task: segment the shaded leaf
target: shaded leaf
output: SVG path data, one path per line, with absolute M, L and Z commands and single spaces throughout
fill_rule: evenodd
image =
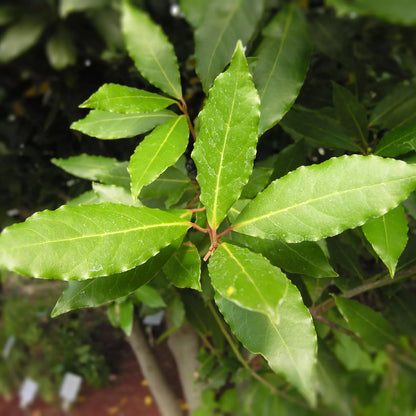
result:
M 69 32 L 63 28 L 60 28 L 48 41 L 46 45 L 46 51 L 49 62 L 54 69 L 59 70 L 63 69 L 67 67 L 76 63 L 76 59 L 77 53 L 75 45 L 71 36 Z
M 156 111 L 145 113 L 123 114 L 116 113 L 99 110 L 92 110 L 86 117 L 71 124 L 71 128 L 93 137 L 106 140 L 115 139 L 130 138 L 146 132 L 152 129 L 156 126 L 178 116 L 169 110 Z
M 409 124 L 402 126 L 397 127 L 392 130 L 387 132 L 382 138 L 377 147 L 374 153 L 381 156 L 394 157 L 416 150 L 416 121 L 414 121 Z
M 109 307 L 107 311 L 109 319 L 113 326 L 121 328 L 128 337 L 131 334 L 134 317 L 134 305 L 130 299 L 126 299 L 122 301 L 114 303 Z
M 127 114 L 132 113 L 148 112 L 165 109 L 167 107 L 175 103 L 175 100 L 157 94 L 142 90 L 117 84 L 110 83 L 102 86 L 90 97 L 85 102 L 80 105 L 81 108 L 89 108 L 112 112 Z
M 371 244 L 373 248 L 383 262 L 389 270 L 391 277 L 393 277 L 395 272 L 397 263 L 399 258 L 407 244 L 407 239 L 408 227 L 406 219 L 403 206 L 399 206 L 382 216 L 368 221 L 363 225 L 362 229 L 367 239 Z
M 316 336 L 312 320 L 307 309 L 303 303 L 300 295 L 295 286 L 289 284 L 285 301 L 279 305 L 280 323 L 273 322 L 264 314 L 239 307 L 235 303 L 217 295 L 216 302 L 226 321 L 230 326 L 232 331 L 247 349 L 253 353 L 259 353 L 265 357 L 273 371 L 286 377 L 288 381 L 296 387 L 308 400 L 312 404 L 316 403 L 315 390 L 316 341 Z
M 186 20 L 195 28 L 198 27 L 206 11 L 209 4 L 212 0 L 180 0 L 179 2 L 181 11 L 185 16 Z
M 129 189 L 130 183 L 130 179 L 127 170 L 128 162 L 121 162 L 114 158 L 82 154 L 77 156 L 73 156 L 65 159 L 51 159 L 52 163 L 69 173 L 75 176 L 92 181 L 99 181 L 107 184 L 111 184 L 124 187 Z
M 0 42 L 0 62 L 8 62 L 16 58 L 25 52 L 35 44 L 42 34 L 45 28 L 45 21 L 38 15 L 31 16 L 27 14 L 18 22 L 8 28 L 2 35 Z
M 194 34 L 195 45 L 196 71 L 201 80 L 205 92 L 207 93 L 217 75 L 221 73 L 232 57 L 237 41 L 241 41 L 244 45 L 249 41 L 262 14 L 263 8 L 263 0 L 258 0 L 254 2 L 250 0 L 212 0 L 209 2 L 203 2 L 202 6 L 206 6 L 205 10 L 197 16 L 193 15 L 197 22 Z
M 163 267 L 163 270 L 169 280 L 176 286 L 182 288 L 189 288 L 201 291 L 200 277 L 201 271 L 201 259 L 197 248 L 189 240 L 181 245 L 181 247 L 176 251 Z
M 286 147 L 280 152 L 278 154 L 275 161 L 274 168 L 270 178 L 272 181 L 281 177 L 285 175 L 291 171 L 307 163 L 306 150 L 305 142 L 303 140 L 299 140 L 299 141 Z
M 109 4 L 109 0 L 59 0 L 59 13 L 61 17 L 65 18 L 70 14 L 74 12 L 78 12 L 83 11 L 90 9 L 94 9 L 98 8 L 103 7 Z
M 302 274 L 318 278 L 327 277 L 335 277 L 337 274 L 330 265 L 326 256 L 318 244 L 314 242 L 304 242 L 293 244 L 287 243 L 281 240 L 262 239 L 237 233 L 231 233 L 230 238 L 233 244 L 241 245 L 251 249 L 253 251 L 261 254 L 269 259 L 272 264 L 289 272 Z
M 156 289 L 148 285 L 143 285 L 135 290 L 134 294 L 139 301 L 145 305 L 154 308 L 162 308 L 166 306 L 166 304 Z
M 147 185 L 152 182 L 170 166 L 176 163 L 179 158 L 185 151 L 188 144 L 189 131 L 185 116 L 181 116 L 167 122 L 164 124 L 155 128 L 137 147 L 134 153 L 131 157 L 128 169 L 131 179 L 131 191 L 134 198 L 137 198 L 143 186 Z
M 387 344 L 396 345 L 398 342 L 397 334 L 391 324 L 385 319 L 381 313 L 375 311 L 369 307 L 357 301 L 337 296 L 335 300 L 337 306 L 344 318 L 348 323 L 351 330 L 360 337 L 367 343 L 372 346 L 379 349 L 384 349 Z
M 105 203 L 97 205 L 64 206 L 54 211 L 45 211 L 35 214 L 24 222 L 6 228 L 0 236 L 0 265 L 28 276 L 69 280 L 82 280 L 88 278 L 109 275 L 122 272 L 140 265 L 174 240 L 184 235 L 189 227 L 189 223 L 177 216 L 169 213 L 145 207 L 131 207 L 118 204 Z
M 180 99 L 182 94 L 179 69 L 174 49 L 161 28 L 150 19 L 149 15 L 127 3 L 123 1 L 122 26 L 126 44 L 128 51 L 140 73 L 152 84 L 171 96 Z
M 229 68 L 216 79 L 206 104 L 200 115 L 200 132 L 192 156 L 198 170 L 197 180 L 201 188 L 201 201 L 206 206 L 208 222 L 213 229 L 217 228 L 224 218 L 228 210 L 238 198 L 251 173 L 256 149 L 258 124 L 259 120 L 259 98 L 248 70 L 242 45 L 239 41 Z
M 269 167 L 255 166 L 249 179 L 247 183 L 244 187 L 241 193 L 241 198 L 253 198 L 267 186 L 273 169 Z
M 300 168 L 273 182 L 246 207 L 237 219 L 234 227 L 235 231 L 263 238 L 280 239 L 293 243 L 308 240 L 314 241 L 338 234 L 347 229 L 357 227 L 371 218 L 380 216 L 394 208 L 412 192 L 416 186 L 416 166 L 407 164 L 401 161 L 373 156 L 352 155 L 333 158 L 320 164 Z
M 307 108 L 296 106 L 284 117 L 280 124 L 284 130 L 295 138 L 303 138 L 308 141 L 313 145 L 317 147 L 322 146 L 329 148 L 336 148 L 353 151 L 360 151 L 359 146 L 350 138 L 346 129 L 342 126 L 334 119 L 325 114 L 320 111 L 307 109 Z
M 294 3 L 282 9 L 271 21 L 263 31 L 263 38 L 255 55 L 258 57 L 253 77 L 261 99 L 261 115 L 259 129 L 260 135 L 278 123 L 294 103 L 304 81 L 309 64 L 311 52 L 311 43 L 307 25 L 300 10 Z

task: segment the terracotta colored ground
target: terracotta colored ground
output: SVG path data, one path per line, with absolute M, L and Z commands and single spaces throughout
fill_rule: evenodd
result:
M 70 416 L 160 416 L 147 384 L 142 375 L 135 359 L 127 345 L 119 355 L 120 361 L 116 366 L 115 374 L 111 378 L 110 385 L 99 390 L 83 385 L 78 401 L 71 410 Z M 60 409 L 59 404 L 51 405 L 38 400 L 33 403 L 26 413 L 18 408 L 18 400 L 15 394 L 12 400 L 8 401 L 0 397 L 0 416 L 69 416 Z M 176 369 L 165 345 L 157 349 L 157 353 L 166 376 L 173 387 L 177 392 L 178 386 L 176 375 Z

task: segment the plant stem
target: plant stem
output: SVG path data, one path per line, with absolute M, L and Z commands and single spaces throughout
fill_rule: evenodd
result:
M 194 142 L 196 141 L 196 134 L 191 120 L 187 109 L 187 105 L 182 96 L 179 103 L 178 101 L 177 104 L 180 109 L 184 114 L 186 118 L 190 132 L 193 138 Z

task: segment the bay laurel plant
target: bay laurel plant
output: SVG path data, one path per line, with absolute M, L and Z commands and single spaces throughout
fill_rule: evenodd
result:
M 356 403 L 349 402 L 339 372 L 347 350 L 376 374 L 375 351 L 380 369 L 388 360 L 386 349 L 409 361 L 406 348 L 385 316 L 353 297 L 394 281 L 398 260 L 407 245 L 408 224 L 403 204 L 416 188 L 416 165 L 394 158 L 414 149 L 415 124 L 398 123 L 373 147 L 368 143 L 369 126 L 382 126 L 380 120 L 389 115 L 402 95 L 394 91 L 378 102 L 368 120 L 366 109 L 349 88 L 333 83 L 333 109 L 321 112 L 294 104 L 307 75 L 313 51 L 309 26 L 302 10 L 293 2 L 273 11 L 261 1 L 240 0 L 182 1 L 179 7 L 193 30 L 195 49 L 195 68 L 205 97 L 196 118 L 191 117 L 174 48 L 161 28 L 142 10 L 125 1 L 122 6 L 122 28 L 128 52 L 141 76 L 149 82 L 149 90 L 109 83 L 104 85 L 80 106 L 90 110 L 86 117 L 73 123 L 72 129 L 102 140 L 126 139 L 146 134 L 127 162 L 85 154 L 64 159 L 53 159 L 54 164 L 74 175 L 92 181 L 93 189 L 55 210 L 38 212 L 24 222 L 7 227 L 0 236 L 0 263 L 3 267 L 34 278 L 66 280 L 70 282 L 54 308 L 54 316 L 79 308 L 110 304 L 110 318 L 129 333 L 133 317 L 133 297 L 149 307 L 168 308 L 175 328 L 181 326 L 186 318 L 200 333 L 211 376 L 220 365 L 238 377 L 224 378 L 211 388 L 237 385 L 239 381 L 250 380 L 249 394 L 232 408 L 238 414 L 254 414 L 252 409 L 267 402 L 270 410 L 296 408 L 296 414 L 325 414 L 329 411 L 350 415 Z M 278 123 L 295 140 L 266 160 L 255 159 L 257 146 Z M 364 244 L 370 256 L 385 264 L 389 277 L 381 273 L 366 281 L 350 253 L 354 244 Z M 329 260 L 347 256 L 357 276 L 349 280 L 337 275 Z M 332 151 L 331 156 L 320 163 L 306 164 L 304 148 Z M 196 167 L 196 178 L 189 174 L 187 167 L 191 158 Z M 233 357 L 233 365 L 226 366 L 221 350 Z M 333 237 L 341 234 L 351 241 L 349 247 Z M 345 8 L 350 2 L 333 1 L 334 5 Z M 257 367 L 252 365 L 248 351 L 256 356 Z M 257 414 L 279 414 L 260 410 Z

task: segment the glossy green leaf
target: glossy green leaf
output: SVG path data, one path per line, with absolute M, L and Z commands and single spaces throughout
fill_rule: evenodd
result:
M 416 150 L 416 121 L 414 121 L 409 124 L 395 128 L 384 135 L 378 145 L 374 153 L 381 156 L 394 157 Z
M 263 38 L 256 53 L 257 61 L 254 74 L 254 81 L 259 92 L 261 103 L 261 116 L 259 128 L 259 134 L 263 133 L 279 122 L 293 104 L 300 91 L 308 69 L 311 52 L 311 43 L 306 22 L 300 10 L 294 3 L 282 9 L 271 21 L 263 31 Z
M 128 51 L 140 73 L 152 84 L 171 96 L 180 99 L 182 94 L 179 69 L 174 49 L 160 27 L 154 23 L 146 13 L 134 7 L 127 2 L 123 2 L 122 22 L 122 26 L 126 44 Z
M 362 229 L 367 239 L 380 258 L 389 270 L 391 276 L 393 277 L 396 269 L 397 262 L 407 243 L 408 226 L 403 207 L 399 206 L 382 216 L 368 221 L 363 225 Z
M 416 25 L 416 8 L 413 0 L 394 0 L 396 1 L 387 0 L 327 0 L 327 4 L 335 7 L 338 12 L 343 15 L 353 13 L 368 16 L 376 16 L 389 22 L 407 25 Z
M 235 231 L 263 238 L 281 239 L 287 242 L 313 241 L 338 234 L 347 229 L 359 226 L 371 218 L 380 216 L 394 208 L 416 188 L 416 166 L 407 164 L 401 161 L 373 156 L 352 155 L 333 158 L 320 164 L 300 168 L 273 182 L 249 204 L 238 217 L 234 226 Z
M 241 198 L 253 198 L 267 186 L 269 182 L 269 179 L 273 169 L 268 167 L 255 166 L 249 179 L 247 183 L 244 187 L 241 193 Z
M 124 301 L 114 303 L 109 307 L 107 311 L 109 319 L 113 326 L 121 328 L 128 337 L 131 334 L 134 317 L 134 307 L 133 302 L 129 299 L 122 300 Z
M 133 113 L 150 112 L 164 109 L 169 106 L 175 103 L 173 99 L 143 90 L 112 83 L 101 86 L 91 97 L 79 106 L 82 108 L 88 108 L 120 113 L 127 114 Z
M 35 214 L 24 222 L 6 228 L 0 236 L 0 265 L 28 276 L 69 280 L 79 280 L 118 273 L 131 269 L 145 262 L 174 240 L 184 235 L 189 227 L 189 222 L 169 213 L 145 207 L 134 207 L 108 203 L 94 205 L 84 205 L 72 207 L 64 206 L 54 211 L 45 211 Z
M 321 146 L 329 148 L 336 148 L 353 151 L 360 151 L 359 146 L 350 138 L 348 133 L 344 127 L 339 124 L 336 120 L 321 112 L 316 110 L 312 110 L 302 107 L 296 106 L 284 117 L 280 124 L 284 130 L 295 138 L 303 138 L 313 145 L 317 147 Z
M 368 344 L 377 348 L 384 349 L 389 344 L 394 345 L 398 344 L 398 340 L 396 332 L 392 326 L 383 316 L 380 312 L 376 312 L 368 306 L 354 300 L 348 299 L 339 296 L 334 298 L 337 306 L 344 318 L 348 323 L 351 330 Z
M 167 122 L 164 124 L 155 128 L 137 147 L 134 153 L 131 157 L 128 169 L 131 179 L 131 191 L 133 196 L 137 198 L 143 186 L 150 184 L 170 166 L 174 165 L 187 148 L 189 135 L 189 130 L 185 116 L 181 116 Z
M 416 121 L 416 85 L 412 84 L 399 84 L 387 95 L 377 103 L 372 112 L 370 117 L 369 126 L 372 127 L 377 126 L 390 129 Z
M 217 75 L 221 73 L 232 57 L 236 44 L 239 40 L 245 45 L 250 39 L 262 14 L 263 8 L 263 0 L 258 0 L 254 2 L 250 0 L 212 0 L 203 4 L 206 6 L 201 14 L 194 33 L 195 47 L 196 71 L 201 80 L 205 92 L 207 93 Z
M 366 110 L 354 95 L 346 88 L 345 88 L 335 83 L 333 85 L 333 99 L 336 115 L 338 119 L 347 130 L 351 137 L 362 143 L 366 143 L 368 138 L 368 134 Z
M 51 159 L 52 163 L 69 173 L 75 176 L 92 181 L 99 181 L 107 184 L 111 184 L 128 188 L 130 187 L 130 180 L 127 169 L 128 162 L 121 162 L 116 159 L 102 156 L 97 156 L 82 154 L 77 156 L 73 156 L 65 159 Z
M 106 6 L 110 3 L 109 0 L 59 0 L 59 13 L 61 17 L 65 18 L 70 14 L 74 12 L 78 12 L 83 11 L 90 9 L 94 9 Z
M 316 335 L 312 320 L 306 308 L 298 291 L 294 285 L 289 284 L 286 296 L 279 306 L 280 323 L 273 322 L 264 314 L 239 307 L 235 303 L 217 295 L 216 302 L 226 321 L 230 326 L 232 331 L 247 349 L 253 353 L 259 353 L 265 357 L 273 371 L 283 376 L 303 394 L 312 405 L 316 402 L 315 391 L 315 374 L 317 347 Z
M 139 287 L 149 282 L 155 276 L 174 250 L 174 247 L 168 246 L 160 251 L 156 256 L 152 257 L 142 264 L 131 270 L 113 275 L 79 281 L 69 281 L 67 287 L 57 302 L 52 312 L 52 318 L 75 309 L 90 307 L 97 307 L 126 296 L 133 292 Z
M 229 68 L 217 78 L 211 91 L 207 102 L 199 117 L 201 128 L 192 156 L 198 170 L 197 180 L 201 188 L 201 201 L 206 206 L 208 222 L 213 229 L 217 228 L 226 215 L 227 211 L 238 198 L 251 173 L 256 149 L 259 114 L 259 98 L 249 73 L 241 42 L 239 42 Z
M 116 113 L 99 110 L 92 110 L 86 117 L 71 124 L 71 128 L 93 137 L 106 140 L 115 139 L 130 138 L 146 132 L 167 121 L 178 116 L 169 110 L 156 111 L 145 113 L 123 114 Z
M 230 222 L 235 222 L 236 219 L 242 211 L 251 200 L 249 199 L 238 199 L 233 205 L 230 209 L 227 214 L 227 218 L 228 218 Z
M 68 207 L 69 206 L 86 205 L 96 204 L 100 203 L 100 199 L 99 197 L 94 190 L 90 190 L 85 192 L 71 200 L 67 202 Z
M 237 304 L 238 306 L 265 314 L 273 322 L 278 324 L 280 319 L 279 308 L 280 303 L 284 302 L 288 291 L 289 281 L 281 270 L 271 264 L 262 255 L 252 252 L 248 248 L 236 246 L 228 243 L 224 243 L 219 246 L 210 259 L 208 267 L 211 282 L 217 292 L 223 297 Z
M 0 42 L 0 62 L 3 63 L 8 62 L 16 58 L 25 52 L 35 44 L 42 34 L 45 28 L 45 21 L 37 15 L 31 16 L 30 14 L 26 14 L 21 20 L 8 28 L 2 35 Z
M 76 63 L 76 59 L 77 55 L 76 47 L 72 38 L 69 32 L 63 28 L 60 28 L 48 41 L 46 45 L 46 51 L 49 62 L 53 68 L 57 70 L 61 70 L 67 67 Z
M 141 206 L 140 201 L 134 200 L 130 192 L 125 188 L 114 185 L 110 185 L 97 183 L 93 183 L 93 189 L 98 198 L 100 203 L 105 202 L 109 202 L 118 203 L 126 205 L 137 206 Z
M 320 247 L 316 242 L 304 242 L 293 244 L 287 243 L 281 240 L 262 239 L 237 233 L 232 233 L 229 240 L 234 244 L 240 245 L 249 248 L 256 253 L 260 253 L 267 258 L 274 265 L 288 272 L 302 274 L 316 278 L 333 277 L 337 276 L 337 274 L 330 265 L 326 256 Z
M 182 288 L 189 288 L 201 291 L 200 277 L 201 271 L 201 258 L 197 248 L 190 241 L 186 241 L 181 246 L 166 263 L 163 267 L 163 270 L 169 280 L 176 286 Z
M 166 304 L 156 289 L 148 285 L 144 285 L 136 289 L 134 293 L 137 299 L 143 304 L 152 308 L 162 308 L 166 306 Z

